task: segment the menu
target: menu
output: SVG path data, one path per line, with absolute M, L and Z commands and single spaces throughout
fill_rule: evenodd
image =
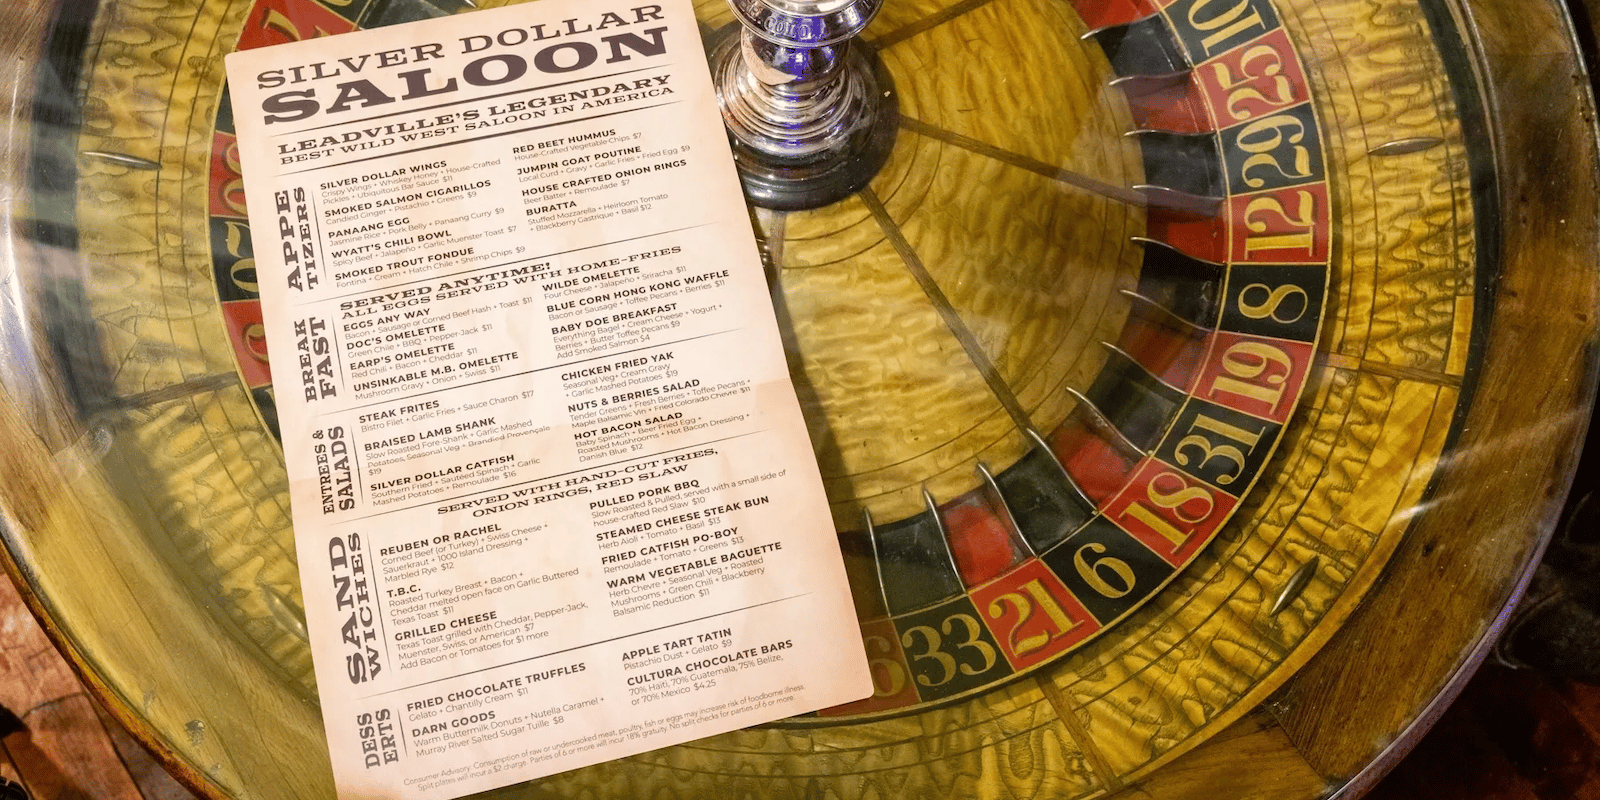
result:
M 548 0 L 233 54 L 227 60 L 291 491 L 307 621 L 336 784 L 342 797 L 451 798 L 850 701 L 873 691 L 839 552 L 688 0 L 614 3 Z

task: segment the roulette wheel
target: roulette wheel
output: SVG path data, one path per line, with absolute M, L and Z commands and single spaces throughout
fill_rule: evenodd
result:
M 1594 390 L 1596 158 L 1591 97 L 1567 9 L 1552 3 L 1461 0 L 906 0 L 885 3 L 859 41 L 895 105 L 885 148 L 862 179 L 818 201 L 752 206 L 775 306 L 835 520 L 876 692 L 861 702 L 506 788 L 505 796 L 796 797 L 1309 797 L 1361 788 L 1478 659 L 1564 494 Z M 11 568 L 55 638 L 122 719 L 198 789 L 217 797 L 314 797 L 332 792 L 300 602 L 286 485 L 222 55 L 233 50 L 511 4 L 476 0 L 61 0 L 1 11 L 8 51 L 7 249 L 0 498 Z M 737 17 L 727 4 L 705 0 L 696 10 L 710 42 Z

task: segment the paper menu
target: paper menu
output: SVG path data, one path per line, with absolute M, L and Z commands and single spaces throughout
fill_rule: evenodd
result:
M 793 389 L 689 4 L 547 1 L 237 53 L 227 59 L 291 490 L 308 625 L 337 784 L 342 796 L 453 797 L 864 697 L 872 690 L 831 521 Z

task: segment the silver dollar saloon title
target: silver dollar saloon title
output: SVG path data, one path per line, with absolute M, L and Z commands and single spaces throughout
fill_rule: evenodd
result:
M 517 81 L 532 71 L 554 75 L 578 71 L 598 63 L 613 64 L 631 61 L 636 56 L 651 57 L 665 55 L 665 25 L 604 34 L 607 30 L 662 21 L 662 8 L 656 4 L 631 8 L 622 14 L 608 11 L 586 20 L 572 17 L 555 26 L 543 23 L 505 30 L 493 35 L 477 34 L 459 38 L 455 43 L 429 43 L 260 72 L 256 75 L 257 87 L 264 90 L 292 87 L 265 97 L 260 107 L 266 124 L 304 121 L 320 113 L 330 114 L 455 93 L 463 86 L 490 87 Z M 459 55 L 481 54 L 450 74 L 436 72 L 434 64 L 398 71 L 393 70 L 451 58 L 445 54 L 451 45 Z M 500 48 L 526 48 L 504 52 Z

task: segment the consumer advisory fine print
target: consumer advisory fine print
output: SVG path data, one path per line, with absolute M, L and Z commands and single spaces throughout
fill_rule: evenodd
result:
M 864 698 L 873 689 L 826 500 L 784 357 L 766 283 L 689 4 L 683 0 L 612 3 L 549 0 L 236 53 L 226 59 L 269 345 L 280 360 L 277 395 L 309 634 L 336 783 L 342 797 L 450 798 Z

